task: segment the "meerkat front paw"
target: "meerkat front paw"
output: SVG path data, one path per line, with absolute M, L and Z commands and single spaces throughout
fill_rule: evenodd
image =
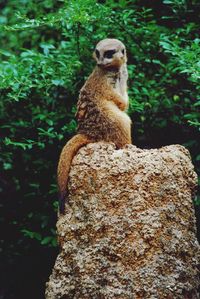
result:
M 122 98 L 115 94 L 116 95 L 112 97 L 112 100 L 121 111 L 125 111 L 127 107 L 127 104 L 124 102 Z
M 125 111 L 127 107 L 127 105 L 123 102 L 119 102 L 117 106 L 118 106 L 118 107 L 121 111 Z

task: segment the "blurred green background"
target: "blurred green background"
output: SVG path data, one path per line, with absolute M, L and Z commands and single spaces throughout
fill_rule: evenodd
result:
M 79 91 L 95 64 L 91 56 L 96 43 L 106 37 L 117 38 L 124 42 L 128 50 L 129 87 L 130 107 L 129 112 L 134 124 L 132 133 L 134 145 L 144 148 L 152 148 L 177 143 L 185 145 L 190 151 L 196 171 L 200 173 L 200 0 L 134 0 L 108 1 L 82 0 L 43 0 L 0 0 L 0 98 L 1 170 L 0 181 L 1 208 L 0 219 L 1 224 L 0 291 L 0 299 L 37 299 L 44 298 L 44 288 L 58 252 L 55 229 L 57 204 L 56 170 L 59 154 L 64 144 L 76 132 L 75 107 Z M 197 217 L 197 224 L 200 230 L 199 206 L 200 197 L 196 196 L 194 200 Z

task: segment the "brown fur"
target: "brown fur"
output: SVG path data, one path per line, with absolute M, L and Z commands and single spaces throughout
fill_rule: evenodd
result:
M 73 158 L 81 147 L 89 143 L 101 141 L 112 142 L 116 144 L 117 148 L 121 148 L 125 145 L 131 143 L 131 121 L 125 111 L 128 105 L 127 100 L 126 85 L 127 77 L 125 78 L 127 74 L 126 63 L 126 57 L 119 57 L 116 55 L 109 64 L 97 66 L 89 77 L 82 89 L 81 89 L 77 107 L 78 134 L 68 141 L 61 153 L 58 168 L 58 184 L 61 197 L 61 212 L 64 212 L 64 203 L 67 193 L 67 184 L 71 163 Z M 107 41 L 112 45 L 112 40 L 104 40 L 103 42 Z M 120 42 L 114 39 L 115 43 L 119 42 L 124 45 Z

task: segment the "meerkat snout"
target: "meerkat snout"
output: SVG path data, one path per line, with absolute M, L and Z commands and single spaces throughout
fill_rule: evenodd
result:
M 98 66 L 104 68 L 111 68 L 109 67 L 119 68 L 122 64 L 127 62 L 126 51 L 124 44 L 120 41 L 116 39 L 104 39 L 97 44 L 95 50 L 93 54 L 93 56 L 96 61 Z

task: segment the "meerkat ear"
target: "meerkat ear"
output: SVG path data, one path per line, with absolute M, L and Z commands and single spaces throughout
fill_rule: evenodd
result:
M 95 50 L 92 54 L 93 59 L 96 61 L 97 60 L 95 52 Z

